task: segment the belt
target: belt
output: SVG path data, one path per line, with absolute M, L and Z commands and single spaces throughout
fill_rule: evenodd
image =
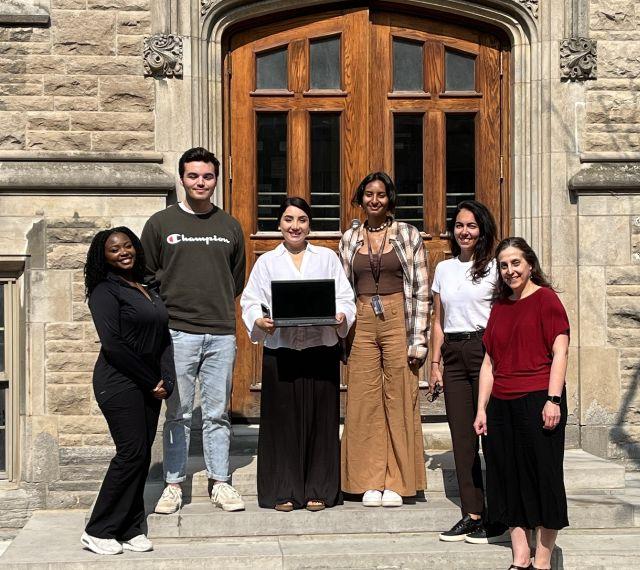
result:
M 469 340 L 473 338 L 482 338 L 485 330 L 484 328 L 473 331 L 467 332 L 445 333 L 444 336 L 446 341 L 454 341 Z

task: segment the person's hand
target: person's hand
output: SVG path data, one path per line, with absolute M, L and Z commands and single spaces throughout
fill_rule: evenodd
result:
M 477 435 L 487 435 L 487 423 L 486 412 L 483 410 L 478 410 L 475 421 L 474 420 L 473 426 Z
M 444 385 L 442 373 L 439 363 L 435 362 L 431 362 L 431 367 L 429 381 L 429 390 L 432 391 L 435 385 L 439 384 L 443 387 Z
M 255 320 L 255 325 L 267 334 L 272 335 L 275 331 L 275 326 L 274 321 L 270 318 L 266 317 L 262 317 Z
M 155 398 L 160 399 L 165 399 L 168 397 L 168 393 L 164 387 L 164 382 L 165 381 L 161 380 L 160 381 L 152 391 L 152 394 Z
M 560 406 L 549 401 L 547 401 L 544 407 L 542 412 L 543 428 L 550 430 L 555 429 L 560 422 L 561 414 Z
M 346 315 L 343 313 L 337 313 L 335 317 L 335 318 L 337 322 L 334 326 L 336 327 L 334 328 L 338 328 L 342 325 L 346 318 Z

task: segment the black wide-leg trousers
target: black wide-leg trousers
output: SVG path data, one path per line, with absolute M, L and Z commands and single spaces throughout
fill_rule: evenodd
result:
M 106 419 L 116 447 L 116 454 L 111 462 L 104 479 L 89 522 L 85 530 L 88 534 L 97 538 L 127 540 L 143 533 L 143 524 L 145 520 L 143 493 L 151 458 L 151 450 L 156 432 L 161 405 L 161 401 L 136 388 L 115 395 L 99 406 Z
M 286 348 L 264 349 L 261 400 L 261 419 L 258 450 L 257 479 L 258 502 L 262 508 L 274 508 L 276 504 L 292 501 L 294 508 L 304 508 L 309 500 L 323 501 L 327 507 L 343 503 L 340 488 L 339 396 L 339 353 L 337 346 L 329 347 L 321 346 L 298 351 Z

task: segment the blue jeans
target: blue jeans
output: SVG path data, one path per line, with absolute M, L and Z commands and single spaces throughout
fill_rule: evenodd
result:
M 227 410 L 231 393 L 233 367 L 236 354 L 236 340 L 234 335 L 194 334 L 175 330 L 171 330 L 177 379 L 175 389 L 167 401 L 166 418 L 163 431 L 164 475 L 167 483 L 180 483 L 185 480 L 195 393 L 196 376 L 200 382 L 202 410 L 203 449 L 208 478 L 220 481 L 229 481 L 229 451 L 231 427 Z

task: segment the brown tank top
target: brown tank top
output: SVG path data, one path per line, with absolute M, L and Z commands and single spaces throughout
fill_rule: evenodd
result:
M 378 294 L 385 295 L 396 293 L 403 292 L 403 272 L 401 263 L 395 251 L 392 249 L 389 253 L 384 253 L 381 257 L 381 267 L 378 291 Z M 377 292 L 367 253 L 357 253 L 354 258 L 353 265 L 354 283 L 357 295 L 373 295 Z

